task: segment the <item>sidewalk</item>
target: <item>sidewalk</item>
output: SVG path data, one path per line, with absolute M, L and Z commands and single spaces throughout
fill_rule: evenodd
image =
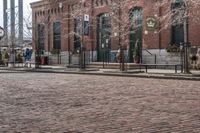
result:
M 112 76 L 129 77 L 148 78 L 156 78 L 169 79 L 188 80 L 195 80 L 200 81 L 200 70 L 191 70 L 191 74 L 184 74 L 179 71 L 177 72 L 179 73 L 175 74 L 174 70 L 162 69 L 148 69 L 148 74 L 147 72 L 146 74 L 144 69 L 141 69 L 141 72 L 139 69 L 135 69 L 126 71 L 123 71 L 123 72 L 118 69 L 103 69 L 89 68 L 82 70 L 81 70 L 78 68 L 69 68 L 62 66 L 40 66 L 40 68 L 39 69 L 31 68 L 16 68 L 0 67 L 0 70 L 15 71 L 31 72 L 50 73 L 70 74 L 76 74 L 93 75 Z

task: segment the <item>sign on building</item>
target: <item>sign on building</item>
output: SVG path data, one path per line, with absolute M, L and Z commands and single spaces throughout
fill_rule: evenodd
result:
M 146 21 L 146 30 L 150 32 L 154 32 L 156 27 L 156 18 L 153 16 L 147 16 Z
M 84 16 L 84 35 L 89 35 L 89 16 L 90 15 L 86 14 Z

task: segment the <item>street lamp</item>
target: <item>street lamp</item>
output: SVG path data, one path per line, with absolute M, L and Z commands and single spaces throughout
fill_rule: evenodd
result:
M 120 21 L 119 23 L 119 39 L 120 53 L 121 57 L 120 62 L 120 69 L 121 71 L 125 71 L 124 55 L 124 49 L 121 43 L 122 39 L 121 41 L 121 37 L 122 33 L 121 34 L 122 26 Z M 119 14 L 119 20 L 123 19 L 121 18 L 122 16 L 121 17 L 122 13 L 121 8 L 122 4 L 121 6 L 122 2 L 121 4 L 121 0 L 119 2 L 119 7 L 118 5 L 119 9 L 118 8 L 119 12 L 118 10 Z
M 104 43 L 102 43 L 103 55 L 103 68 L 105 68 L 105 47 Z
M 187 8 L 185 5 L 184 10 L 183 22 L 184 30 L 184 62 L 185 60 L 184 67 L 184 73 L 190 73 L 189 68 L 188 64 L 189 66 L 188 59 L 188 44 L 189 46 L 188 37 L 188 13 Z
M 186 64 L 184 63 L 183 62 L 183 51 L 184 47 L 182 41 L 180 44 L 180 57 L 181 69 L 181 73 L 183 73 L 183 64 Z
M 81 6 L 81 10 L 83 14 L 81 14 L 81 18 L 82 16 L 81 21 L 81 44 L 79 57 L 80 59 L 80 64 L 79 62 L 80 66 L 80 69 L 85 69 L 86 65 L 85 67 L 85 53 L 86 47 L 84 47 L 84 37 L 85 33 L 83 32 L 85 32 L 85 28 L 84 27 L 85 21 L 88 21 L 89 23 L 89 15 L 85 14 L 84 15 L 84 10 L 83 10 L 85 2 L 85 0 L 81 0 L 80 2 Z

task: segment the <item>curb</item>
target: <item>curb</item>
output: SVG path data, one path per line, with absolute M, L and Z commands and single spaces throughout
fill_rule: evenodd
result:
M 114 73 L 104 72 L 101 73 L 92 71 L 93 72 L 89 71 L 60 71 L 45 69 L 47 70 L 41 69 L 36 69 L 22 70 L 12 69 L 8 69 L 6 70 L 17 71 L 29 72 L 40 73 L 49 73 L 66 74 L 72 74 L 85 75 L 89 75 L 106 76 L 111 76 L 124 77 L 128 77 L 145 78 L 161 79 L 176 80 L 185 80 L 200 81 L 200 77 L 191 76 L 191 75 L 186 76 L 185 74 L 185 76 L 175 75 L 163 75 L 149 74 L 143 75 L 136 73 L 137 74 L 130 73 L 118 72 Z

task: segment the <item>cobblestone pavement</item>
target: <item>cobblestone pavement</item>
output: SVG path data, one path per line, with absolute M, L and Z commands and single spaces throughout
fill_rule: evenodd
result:
M 0 133 L 9 132 L 26 133 L 200 133 L 200 82 L 196 81 L 167 80 L 157 79 L 152 79 L 117 77 L 95 76 L 60 74 L 25 73 L 0 73 Z

